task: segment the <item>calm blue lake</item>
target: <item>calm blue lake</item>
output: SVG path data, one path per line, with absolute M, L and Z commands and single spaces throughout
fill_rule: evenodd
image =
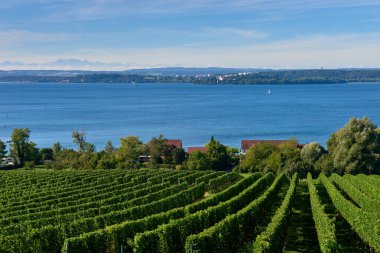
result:
M 47 147 L 58 141 L 65 147 L 73 147 L 70 134 L 74 130 L 85 130 L 88 135 L 87 140 L 95 144 L 101 150 L 109 139 L 118 147 L 120 137 L 131 135 L 139 136 L 144 142 L 162 133 L 167 138 L 181 138 L 185 147 L 202 145 L 208 142 L 212 135 L 227 145 L 239 147 L 241 139 L 287 139 L 293 137 L 298 138 L 301 143 L 317 141 L 324 145 L 330 134 L 340 128 L 353 116 L 358 117 L 369 116 L 376 124 L 380 125 L 380 84 L 273 85 L 239 86 L 204 86 L 188 84 L 138 84 L 134 86 L 127 84 L 13 84 L 1 83 L 0 88 L 0 139 L 9 141 L 12 128 L 31 128 L 31 140 L 37 143 L 39 147 Z

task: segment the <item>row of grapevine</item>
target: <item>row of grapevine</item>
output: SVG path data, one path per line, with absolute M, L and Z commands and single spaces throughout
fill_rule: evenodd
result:
M 77 236 L 85 232 L 89 232 L 107 226 L 120 223 L 126 220 L 133 220 L 142 218 L 148 215 L 165 211 L 190 203 L 198 199 L 202 198 L 205 191 L 205 185 L 203 183 L 182 190 L 175 194 L 166 193 L 166 197 L 162 196 L 158 197 L 156 201 L 150 202 L 148 201 L 144 204 L 130 207 L 124 210 L 118 210 L 102 215 L 95 215 L 95 216 L 82 219 L 75 214 L 73 214 L 74 219 L 70 222 L 66 223 L 63 219 L 58 225 L 47 225 L 24 234 L 22 240 L 19 239 L 17 235 L 4 238 L 1 238 L 1 244 L 12 248 L 16 251 L 12 245 L 18 245 L 18 247 L 23 249 L 23 252 L 52 252 L 60 249 L 65 238 L 73 236 Z
M 8 213 L 13 213 L 12 217 L 17 214 L 19 215 L 29 213 L 33 213 L 43 211 L 50 210 L 53 204 L 55 209 L 69 207 L 83 204 L 87 204 L 90 202 L 98 201 L 100 199 L 109 199 L 113 197 L 119 196 L 123 196 L 123 193 L 128 192 L 134 191 L 138 189 L 143 188 L 154 186 L 155 185 L 149 182 L 145 183 L 137 184 L 130 182 L 128 183 L 123 183 L 115 185 L 101 185 L 104 187 L 100 188 L 98 187 L 88 188 L 84 191 L 70 196 L 65 197 L 57 198 L 52 197 L 44 201 L 38 202 L 34 202 L 27 204 L 15 207 L 4 208 L 2 211 L 2 216 L 8 216 L 7 212 Z
M 369 183 L 367 181 L 365 178 L 359 178 L 359 176 L 347 175 L 346 174 L 343 178 L 352 184 L 359 189 L 370 198 L 377 201 L 380 201 L 380 195 L 379 193 L 380 189 Z
M 62 197 L 61 195 L 57 195 L 54 199 L 54 196 L 50 197 L 44 201 L 32 202 L 32 203 L 6 209 L 3 210 L 3 213 L 11 212 L 14 213 L 25 213 L 32 212 L 43 211 L 44 208 L 49 210 L 53 204 L 55 208 L 54 210 L 71 206 L 71 204 L 76 205 L 84 204 L 82 202 L 90 202 L 99 201 L 99 199 L 106 200 L 110 199 L 115 195 L 122 196 L 124 195 L 119 195 L 126 192 L 129 193 L 133 191 L 148 187 L 155 186 L 149 182 L 145 183 L 137 184 L 131 182 L 108 187 L 104 185 L 102 188 L 96 187 L 91 187 L 82 192 L 69 196 Z M 180 174 L 177 176 L 181 176 Z
M 297 185 L 298 177 L 296 173 L 293 177 L 289 188 L 282 204 L 273 217 L 270 224 L 267 227 L 265 231 L 258 235 L 253 246 L 253 251 L 258 253 L 262 253 L 279 252 L 282 250 L 285 237 L 286 236 L 287 226 L 293 203 L 295 196 L 295 192 Z
M 274 174 L 269 173 L 255 182 L 238 195 L 226 201 L 216 205 L 189 215 L 184 218 L 178 220 L 174 220 L 167 224 L 160 226 L 158 229 L 137 234 L 134 241 L 135 247 L 134 251 L 139 252 L 157 252 L 161 251 L 168 252 L 179 252 L 183 251 L 186 237 L 192 234 L 200 232 L 206 228 L 211 226 L 218 222 L 228 215 L 237 212 L 261 194 L 274 179 Z
M 337 252 L 338 248 L 337 239 L 336 241 L 335 225 L 333 220 L 329 218 L 327 214 L 325 213 L 325 209 L 320 200 L 318 194 L 318 192 L 314 184 L 310 172 L 307 176 L 308 190 L 309 188 L 311 206 L 313 218 L 315 225 L 318 237 L 319 244 L 321 249 L 322 253 L 330 253 Z
M 370 245 L 374 250 L 380 252 L 380 221 L 379 217 L 375 216 L 371 213 L 366 212 L 362 210 L 356 206 L 349 200 L 345 198 L 333 184 L 325 175 L 321 174 L 320 179 L 327 191 L 334 205 L 351 226 L 362 239 L 364 241 Z
M 112 252 L 116 251 L 119 252 L 121 248 L 128 252 L 133 250 L 133 238 L 138 233 L 155 229 L 159 225 L 167 223 L 171 220 L 176 219 L 183 218 L 184 216 L 202 209 L 218 204 L 219 202 L 228 200 L 241 192 L 247 187 L 256 181 L 260 176 L 260 174 L 255 174 L 244 179 L 222 191 L 210 197 L 188 205 L 170 210 L 166 212 L 151 215 L 138 220 L 127 221 L 92 232 L 82 234 L 78 237 L 68 238 L 61 252 L 79 253 Z M 225 178 L 225 175 L 221 176 Z
M 36 228 L 48 225 L 49 224 L 56 224 L 72 222 L 81 218 L 82 220 L 88 217 L 106 215 L 107 213 L 119 210 L 121 206 L 130 207 L 139 203 L 141 205 L 175 193 L 185 188 L 187 184 L 174 185 L 166 189 L 167 184 L 150 185 L 141 189 L 141 184 L 136 186 L 135 191 L 129 192 L 127 187 L 126 200 L 120 203 L 113 201 L 110 204 L 99 207 L 89 208 L 73 212 L 69 209 L 63 209 L 61 214 L 52 215 L 46 212 L 41 212 L 39 220 L 35 213 L 34 219 L 25 224 L 30 228 Z M 7 231 L 14 231 L 15 226 L 19 229 L 23 228 L 14 223 L 23 218 L 25 219 L 25 216 L 17 217 L 18 216 L 7 219 L 0 220 L 0 224 L 6 224 L 11 222 L 14 224 L 9 227 L 3 227 L 3 234 Z M 101 204 L 111 200 L 107 199 L 97 202 Z M 58 212 L 58 209 L 54 209 L 50 213 Z M 162 189 L 156 192 L 155 191 L 156 189 Z
M 130 182 L 133 178 L 148 174 L 144 171 L 139 173 L 127 175 L 112 175 L 112 179 L 117 179 L 113 182 L 107 183 L 98 183 L 99 175 L 90 178 L 94 180 L 85 184 L 81 183 L 74 187 L 70 185 L 65 186 L 52 191 L 40 189 L 40 192 L 32 195 L 28 195 L 21 197 L 14 196 L 13 199 L 7 199 L 7 206 L 19 206 L 20 204 L 24 205 L 28 203 L 40 202 L 54 198 L 69 196 L 74 195 L 78 193 L 84 192 L 88 189 L 93 190 L 94 187 L 99 187 L 109 184 L 116 185 L 119 183 Z M 119 180 L 119 176 L 124 179 L 122 182 Z
M 333 174 L 330 178 L 330 180 L 334 183 L 342 190 L 357 204 L 364 210 L 368 212 L 372 212 L 379 213 L 378 207 L 380 206 L 380 202 L 378 202 L 370 198 L 353 185 L 336 174 Z
M 12 192 L 1 193 L 2 199 L 7 198 L 8 203 L 13 199 L 15 199 L 17 203 L 20 200 L 16 199 L 21 196 L 25 196 L 27 198 L 34 198 L 36 194 L 36 196 L 44 196 L 40 193 L 43 192 L 46 194 L 52 194 L 60 192 L 64 192 L 68 190 L 78 189 L 82 186 L 83 188 L 84 181 L 88 182 L 84 185 L 91 184 L 99 184 L 99 179 L 105 180 L 104 178 L 108 180 L 113 180 L 118 177 L 124 177 L 128 180 L 128 177 L 134 177 L 138 174 L 145 174 L 152 173 L 146 170 L 141 170 L 137 172 L 133 173 L 132 172 L 126 173 L 121 170 L 116 170 L 111 172 L 107 172 L 107 177 L 101 177 L 101 173 L 91 173 L 88 175 L 83 174 L 76 177 L 73 176 L 72 178 L 56 182 L 57 183 L 48 183 L 43 186 L 29 182 L 22 187 L 24 181 L 21 181 L 19 186 Z M 6 185 L 5 189 L 9 189 L 9 185 Z
M 252 233 L 262 217 L 268 209 L 275 198 L 277 193 L 285 181 L 289 179 L 283 174 L 275 179 L 270 187 L 259 197 L 237 212 L 229 215 L 215 225 L 210 227 L 199 233 L 188 236 L 185 243 L 185 253 L 200 252 L 237 252 L 245 240 L 251 239 Z

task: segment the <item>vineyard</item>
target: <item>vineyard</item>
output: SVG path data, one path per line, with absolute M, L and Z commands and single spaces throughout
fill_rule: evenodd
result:
M 0 171 L 0 253 L 26 252 L 101 253 L 128 252 L 184 252 L 188 253 L 215 252 L 380 252 L 380 176 L 350 175 L 340 176 L 334 173 L 330 178 L 322 175 L 312 180 L 310 173 L 306 179 L 299 180 L 296 173 L 291 179 L 284 175 L 264 174 L 257 173 L 247 175 L 210 171 L 140 170 L 46 171 Z

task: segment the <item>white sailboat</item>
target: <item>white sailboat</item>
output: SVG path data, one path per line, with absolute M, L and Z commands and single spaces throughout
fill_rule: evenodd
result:
M 267 94 L 271 94 L 271 91 L 270 88 L 267 92 Z

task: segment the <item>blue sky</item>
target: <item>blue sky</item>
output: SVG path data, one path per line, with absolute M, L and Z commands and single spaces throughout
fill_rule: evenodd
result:
M 0 0 L 0 69 L 73 69 L 114 70 L 134 68 L 175 66 L 196 67 L 217 66 L 222 67 L 294 68 L 380 67 L 380 0 L 322 0 L 318 1 L 298 0 L 194 0 L 188 1 L 166 0 L 34 0 Z

